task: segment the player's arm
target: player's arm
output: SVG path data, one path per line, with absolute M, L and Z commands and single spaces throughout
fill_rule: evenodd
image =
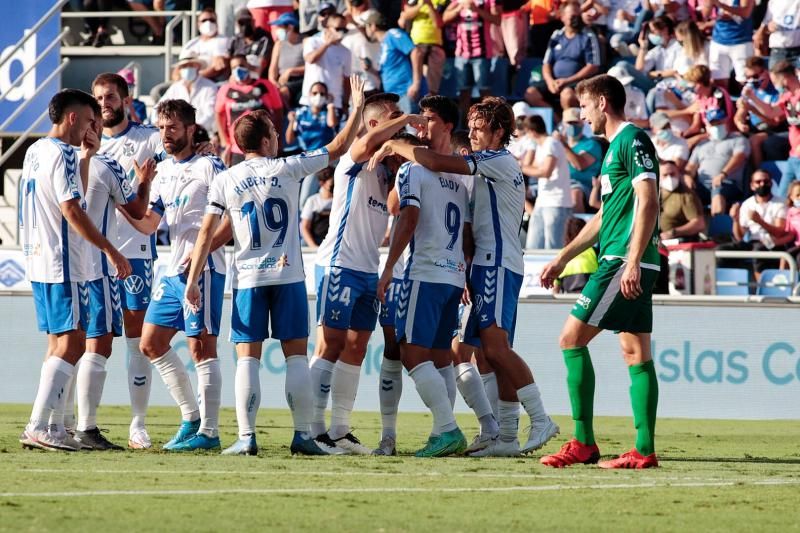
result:
M 428 148 L 415 146 L 399 141 L 387 141 L 374 153 L 367 168 L 372 169 L 376 167 L 379 162 L 390 155 L 397 155 L 414 162 L 435 172 L 443 172 L 467 175 L 472 175 L 473 173 L 464 157 L 457 155 L 441 155 Z
M 152 181 L 156 174 L 156 164 L 154 159 L 149 159 L 140 167 L 134 159 L 134 169 L 139 182 L 135 199 L 125 204 L 121 205 L 117 208 L 123 211 L 131 218 L 136 220 L 140 220 L 146 215 L 150 196 L 150 188 Z
M 192 308 L 193 312 L 198 312 L 200 305 L 200 290 L 198 285 L 198 281 L 208 257 L 213 247 L 215 238 L 221 219 L 221 215 L 214 212 L 207 212 L 204 217 L 191 257 L 191 262 L 186 285 L 185 298 L 187 304 Z
M 131 272 L 131 267 L 128 261 L 95 226 L 81 206 L 78 198 L 61 202 L 60 209 L 64 218 L 73 229 L 82 237 L 91 244 L 101 250 L 116 269 L 118 278 L 123 279 L 129 276 Z
M 427 119 L 419 115 L 402 115 L 394 119 L 388 121 L 369 132 L 354 143 L 351 150 L 351 156 L 354 162 L 359 163 L 366 162 L 378 150 L 398 132 L 409 125 L 419 130 L 427 125 Z M 369 169 L 375 168 L 377 161 L 375 165 L 370 164 Z
M 400 201 L 398 193 L 397 188 L 393 188 L 388 194 L 387 199 L 387 210 L 390 215 L 394 216 L 398 216 L 400 213 Z
M 653 235 L 659 215 L 659 208 L 657 184 L 657 179 L 642 179 L 634 184 L 634 193 L 638 202 L 638 206 L 634 214 L 633 231 L 629 244 L 627 260 L 620 284 L 622 295 L 628 299 L 634 299 L 642 294 L 640 261 L 645 250 Z
M 352 75 L 350 78 L 350 84 L 352 88 L 351 96 L 354 110 L 348 119 L 344 127 L 330 143 L 326 147 L 331 161 L 338 159 L 345 154 L 352 144 L 361 126 L 364 106 L 364 81 L 359 75 Z M 329 118 L 332 114 L 332 109 L 329 108 Z
M 419 220 L 419 207 L 409 205 L 402 208 L 401 212 L 396 224 L 393 237 L 391 241 L 385 266 L 377 287 L 377 297 L 381 302 L 385 302 L 385 295 L 392 278 L 393 268 L 406 248 L 409 244 L 413 236 Z
M 574 258 L 587 249 L 591 247 L 597 242 L 602 222 L 602 216 L 603 208 L 601 207 L 597 214 L 591 218 L 575 238 L 560 251 L 554 260 L 547 264 L 543 269 L 540 275 L 540 282 L 543 288 L 549 289 L 553 287 L 556 281 L 568 263 Z

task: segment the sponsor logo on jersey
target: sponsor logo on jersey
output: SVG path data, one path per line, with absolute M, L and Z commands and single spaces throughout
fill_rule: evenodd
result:
M 583 309 L 588 310 L 590 306 L 592 301 L 591 298 L 590 298 L 583 294 L 580 294 L 576 302 L 576 305 L 580 305 Z
M 137 294 L 141 293 L 144 289 L 145 284 L 143 279 L 137 275 L 132 275 L 125 279 L 123 283 L 126 291 L 130 294 Z

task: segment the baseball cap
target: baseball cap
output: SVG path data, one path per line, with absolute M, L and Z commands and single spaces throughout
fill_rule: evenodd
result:
M 662 129 L 671 122 L 669 118 L 663 111 L 657 111 L 650 116 L 649 123 L 651 128 L 656 129 Z
M 189 64 L 196 64 L 200 70 L 206 68 L 206 61 L 199 56 L 196 52 L 191 50 L 182 51 L 179 57 L 179 59 L 175 66 L 179 67 L 179 68 Z
M 562 117 L 562 121 L 566 123 L 569 122 L 581 122 L 580 115 L 580 108 L 569 108 L 564 111 Z
M 373 9 L 369 9 L 356 16 L 355 20 L 354 20 L 357 25 L 361 27 L 365 26 L 368 24 L 380 24 L 384 20 L 383 15 L 377 11 Z
M 633 77 L 628 70 L 627 63 L 623 63 L 615 65 L 608 70 L 608 75 L 614 77 L 624 85 L 628 85 L 634 81 Z
M 269 23 L 270 25 L 275 26 L 292 26 L 295 28 L 299 28 L 299 21 L 297 17 L 294 13 L 290 12 L 284 12 L 276 19 Z

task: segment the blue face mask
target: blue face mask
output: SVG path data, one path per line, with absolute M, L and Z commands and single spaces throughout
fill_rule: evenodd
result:
M 236 80 L 240 82 L 247 80 L 250 76 L 249 69 L 242 67 L 237 67 L 233 69 L 233 75 Z
M 793 200 L 793 206 L 796 208 L 800 209 L 800 199 L 797 199 Z
M 568 124 L 566 128 L 566 133 L 568 137 L 573 138 L 577 138 L 581 136 L 583 129 L 582 124 Z
M 663 40 L 662 36 L 650 33 L 648 36 L 649 41 L 655 46 L 659 46 L 663 44 Z
M 672 139 L 673 135 L 672 131 L 669 129 L 664 129 L 659 131 L 656 135 L 657 139 L 664 141 L 668 141 Z

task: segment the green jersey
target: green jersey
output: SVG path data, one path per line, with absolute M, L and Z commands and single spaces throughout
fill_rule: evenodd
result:
M 599 235 L 600 259 L 627 258 L 637 213 L 638 201 L 634 191 L 634 185 L 642 180 L 651 179 L 658 181 L 658 161 L 655 148 L 648 136 L 644 131 L 629 123 L 623 123 L 610 140 L 610 144 L 601 169 L 602 222 Z M 660 270 L 660 260 L 658 249 L 659 231 L 657 221 L 652 236 L 645 249 L 640 264 L 641 268 Z

